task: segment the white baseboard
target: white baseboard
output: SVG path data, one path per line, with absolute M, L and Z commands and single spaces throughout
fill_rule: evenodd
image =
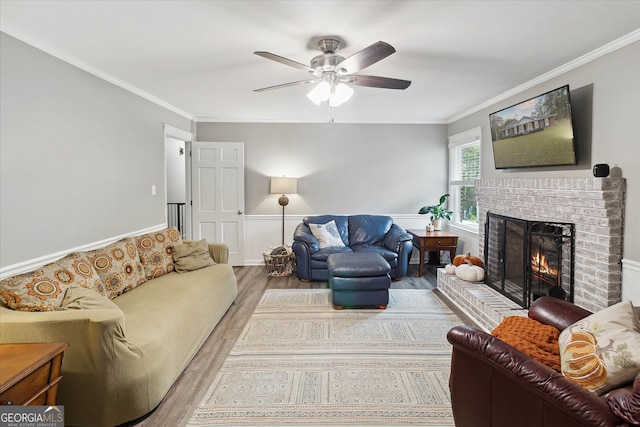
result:
M 0 268 L 0 279 L 27 272 L 62 258 L 68 254 L 74 252 L 78 252 L 96 249 L 106 246 L 121 239 L 132 236 L 140 235 L 161 230 L 167 227 L 166 223 L 153 226 L 117 236 L 111 237 L 103 240 L 90 243 L 33 259 Z
M 627 259 L 622 259 L 622 301 L 628 300 L 632 301 L 633 305 L 640 308 L 640 262 Z

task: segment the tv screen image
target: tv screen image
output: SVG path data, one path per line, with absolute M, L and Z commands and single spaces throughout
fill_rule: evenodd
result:
M 495 167 L 496 169 L 566 165 L 576 165 L 576 156 L 569 90 L 570 86 L 566 85 L 493 113 L 489 116 Z

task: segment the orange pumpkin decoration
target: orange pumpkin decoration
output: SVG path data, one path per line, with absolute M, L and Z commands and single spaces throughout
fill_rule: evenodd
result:
M 564 353 L 568 357 L 562 371 L 563 375 L 574 382 L 590 390 L 597 389 L 606 383 L 608 375 L 606 367 L 601 354 L 598 354 L 597 338 L 590 331 L 577 331 L 572 333 L 571 341 L 566 347 Z
M 454 266 L 458 267 L 459 266 L 463 264 L 468 264 L 469 262 L 473 265 L 477 266 L 482 267 L 484 266 L 483 262 L 479 257 L 473 256 L 469 253 L 467 253 L 467 254 L 455 256 L 452 262 Z

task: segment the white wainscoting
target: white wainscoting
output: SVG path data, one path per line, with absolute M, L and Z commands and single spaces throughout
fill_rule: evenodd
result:
M 244 265 L 264 265 L 263 252 L 271 246 L 282 244 L 282 215 L 246 215 L 245 220 L 245 248 Z M 0 279 L 14 275 L 30 271 L 41 266 L 59 259 L 72 252 L 91 250 L 103 247 L 109 244 L 126 237 L 144 234 L 160 230 L 166 228 L 166 224 L 158 224 L 158 225 L 129 233 L 61 251 L 12 265 L 0 268 Z M 421 229 L 425 227 L 428 221 L 428 217 L 417 214 L 386 214 L 393 218 L 394 222 L 406 229 Z M 458 253 L 469 252 L 477 255 L 478 247 L 477 236 L 459 229 L 448 230 L 459 235 Z M 285 245 L 291 245 L 294 230 L 306 215 L 285 215 Z M 412 258 L 412 263 L 417 263 L 419 259 L 417 252 Z
M 260 265 L 264 264 L 263 252 L 273 245 L 278 245 L 282 243 L 282 217 L 279 215 L 247 215 L 245 218 L 245 261 L 244 265 Z M 385 214 L 392 217 L 395 223 L 406 229 L 421 229 L 425 227 L 428 221 L 427 217 L 423 215 L 413 214 Z M 303 219 L 307 215 L 285 215 L 285 245 L 291 245 L 294 231 L 297 226 Z M 418 262 L 417 255 L 411 258 L 413 262 Z
M 640 262 L 635 261 L 628 259 L 622 259 L 622 300 L 628 300 L 632 301 L 633 305 L 640 308 Z
M 278 215 L 247 215 L 245 219 L 246 240 L 245 245 L 245 260 L 244 265 L 264 265 L 263 252 L 271 246 L 281 244 L 282 232 L 282 217 Z M 154 226 L 72 248 L 0 268 L 0 279 L 29 271 L 61 258 L 72 252 L 91 250 L 100 248 L 126 237 L 139 235 L 161 230 L 168 226 L 165 224 L 159 224 Z M 631 300 L 635 306 L 640 306 L 640 262 L 628 259 L 622 259 L 622 300 Z M 419 229 L 426 226 L 427 220 L 426 216 L 411 214 L 401 214 L 399 215 L 390 215 L 398 225 L 406 229 Z M 449 230 L 460 235 L 458 253 L 466 252 L 477 253 L 477 236 L 458 229 Z M 285 220 L 285 244 L 291 245 L 293 233 L 298 224 L 302 222 L 305 215 L 286 215 Z M 416 263 L 418 259 L 417 253 L 412 259 L 412 263 Z

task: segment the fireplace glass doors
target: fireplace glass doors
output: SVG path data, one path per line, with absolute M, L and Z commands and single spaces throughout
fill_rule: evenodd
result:
M 566 223 L 531 221 L 488 213 L 485 225 L 485 241 L 484 250 L 486 275 L 485 283 L 525 308 L 529 307 L 532 301 L 541 296 L 548 295 L 573 302 L 575 232 L 573 224 Z

